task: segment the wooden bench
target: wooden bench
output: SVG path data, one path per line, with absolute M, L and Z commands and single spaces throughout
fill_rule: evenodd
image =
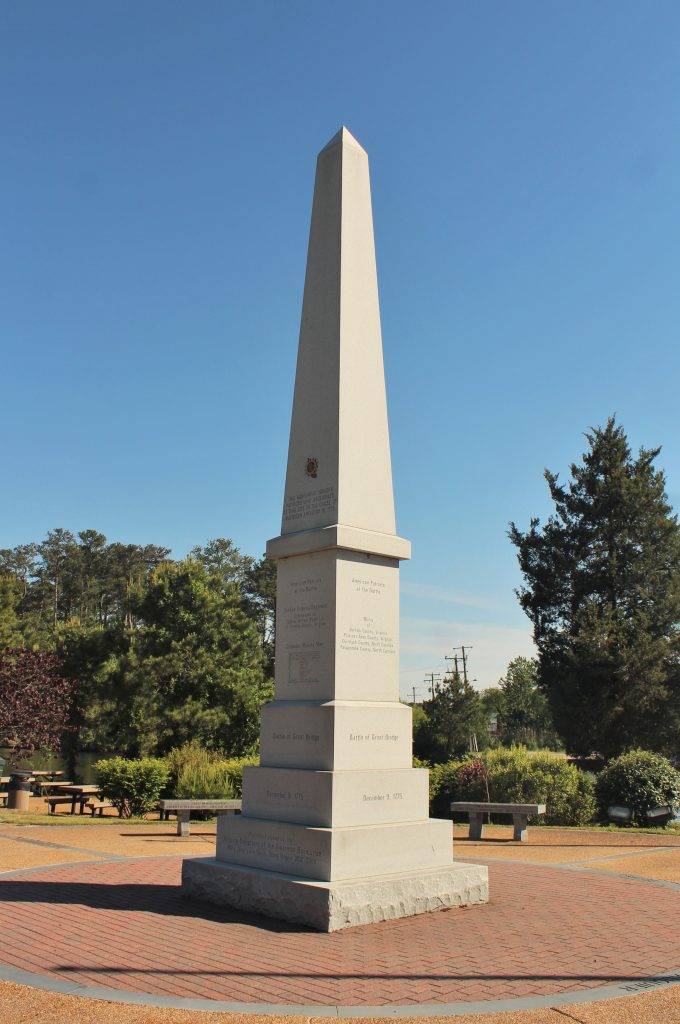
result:
M 97 814 L 102 818 L 104 809 L 114 808 L 114 804 L 104 800 L 90 799 L 85 804 L 85 808 L 90 811 L 92 818 Z
M 55 812 L 55 806 L 58 804 L 72 804 L 72 796 L 61 795 L 63 796 L 51 796 L 46 798 L 46 802 L 48 805 L 49 813 L 54 814 Z
M 50 782 L 49 781 L 43 784 L 43 794 L 54 795 L 59 794 L 64 787 L 72 785 L 72 783 L 68 781 Z
M 211 811 L 218 813 L 240 813 L 242 801 L 226 799 L 164 799 L 159 802 L 160 820 L 167 819 L 169 813 L 175 813 L 177 817 L 177 836 L 187 837 L 190 833 L 190 814 L 192 810 Z
M 512 816 L 514 830 L 513 841 L 525 841 L 527 834 L 527 823 L 529 817 L 544 815 L 546 811 L 546 804 L 518 804 L 486 802 L 459 801 L 451 803 L 451 811 L 469 813 L 469 839 L 482 840 L 484 814 L 494 813 Z

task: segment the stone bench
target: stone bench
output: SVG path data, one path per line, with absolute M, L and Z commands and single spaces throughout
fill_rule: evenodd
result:
M 164 799 L 159 802 L 159 809 L 162 820 L 168 817 L 169 813 L 175 813 L 177 817 L 177 836 L 187 837 L 190 832 L 190 814 L 192 810 L 203 811 L 213 811 L 217 813 L 240 813 L 242 801 L 226 799 Z
M 527 823 L 529 817 L 544 815 L 546 811 L 546 804 L 519 804 L 484 802 L 459 801 L 451 803 L 451 811 L 456 812 L 464 812 L 469 814 L 469 839 L 482 840 L 483 818 L 485 814 L 495 813 L 512 816 L 514 830 L 513 841 L 524 841 L 527 836 Z

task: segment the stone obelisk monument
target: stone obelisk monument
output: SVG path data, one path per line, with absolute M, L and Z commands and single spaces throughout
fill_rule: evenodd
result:
M 410 543 L 396 535 L 367 153 L 344 127 L 318 155 L 294 395 L 281 535 L 268 543 L 268 555 L 278 561 L 275 697 L 261 712 L 261 765 L 244 770 L 243 815 L 219 817 L 216 858 L 184 860 L 183 889 L 189 896 L 314 926 L 323 931 L 482 901 L 488 898 L 487 868 L 452 861 L 452 822 L 428 818 L 428 771 L 412 767 L 412 712 L 398 700 L 399 561 L 410 557 Z

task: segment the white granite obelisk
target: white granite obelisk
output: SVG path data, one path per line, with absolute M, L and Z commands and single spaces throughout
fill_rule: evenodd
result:
M 488 900 L 487 867 L 452 862 L 452 822 L 428 818 L 428 772 L 412 768 L 411 709 L 398 700 L 399 559 L 410 558 L 410 544 L 396 535 L 368 163 L 366 153 L 344 126 L 318 155 L 301 324 L 281 535 L 268 543 L 268 555 L 278 561 L 275 697 L 261 712 L 261 765 L 244 770 L 243 815 L 219 818 L 216 857 L 183 861 L 183 890 L 189 896 L 310 925 L 323 931 Z

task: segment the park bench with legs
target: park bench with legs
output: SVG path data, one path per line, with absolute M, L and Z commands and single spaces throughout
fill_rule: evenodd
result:
M 484 816 L 492 813 L 512 816 L 514 829 L 513 840 L 518 841 L 524 841 L 527 836 L 527 824 L 529 817 L 544 815 L 546 811 L 546 804 L 522 804 L 462 801 L 458 801 L 451 804 L 451 811 L 456 812 L 461 812 L 469 814 L 469 838 L 475 840 L 482 839 Z
M 72 805 L 72 796 L 62 795 L 60 796 L 50 796 L 45 799 L 48 806 L 49 813 L 54 814 L 56 805 L 61 804 L 65 804 Z
M 85 804 L 85 809 L 89 810 L 92 817 L 98 816 L 103 817 L 104 810 L 114 808 L 114 804 L 105 800 L 93 798 L 88 800 Z
M 190 826 L 190 814 L 192 810 L 214 812 L 218 814 L 225 813 L 240 813 L 242 800 L 220 799 L 164 799 L 159 802 L 159 809 L 162 820 L 166 820 L 171 812 L 177 815 L 177 835 L 184 837 L 189 836 Z

